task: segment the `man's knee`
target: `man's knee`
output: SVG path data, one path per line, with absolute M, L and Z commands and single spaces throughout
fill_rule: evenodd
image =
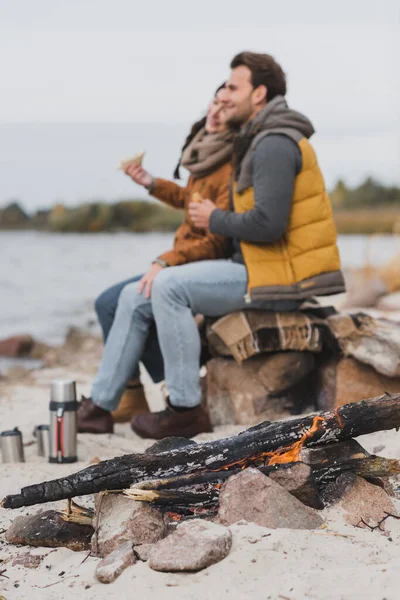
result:
M 180 280 L 176 270 L 180 267 L 168 267 L 160 272 L 156 277 L 153 282 L 152 289 L 152 296 L 153 300 L 160 298 L 164 298 L 171 297 L 175 293 L 176 293 L 180 286 Z

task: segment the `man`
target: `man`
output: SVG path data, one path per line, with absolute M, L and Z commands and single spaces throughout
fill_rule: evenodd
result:
M 132 421 L 132 429 L 143 437 L 160 438 L 171 435 L 194 435 L 206 430 L 199 383 L 200 340 L 193 315 L 199 313 L 209 316 L 218 316 L 242 309 L 294 310 L 306 299 L 315 295 L 329 295 L 343 292 L 345 288 L 336 241 L 336 231 L 329 200 L 314 151 L 308 140 L 315 131 L 307 118 L 289 108 L 285 100 L 286 80 L 284 72 L 271 56 L 244 51 L 232 60 L 225 110 L 229 124 L 242 127 L 235 141 L 231 212 L 220 210 L 209 200 L 190 204 L 189 213 L 195 226 L 232 238 L 232 260 L 207 261 L 163 270 L 153 282 L 152 306 L 164 361 L 169 400 L 167 410 L 135 416 Z

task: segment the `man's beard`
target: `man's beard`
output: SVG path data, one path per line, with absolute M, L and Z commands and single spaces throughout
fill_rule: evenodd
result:
M 232 115 L 232 117 L 227 118 L 226 122 L 229 127 L 233 129 L 239 129 L 243 124 L 245 122 L 241 116 L 237 115 Z
M 252 106 L 250 102 L 249 102 L 246 107 L 241 110 L 240 113 L 235 114 L 230 117 L 227 117 L 227 123 L 229 127 L 234 128 L 239 128 L 243 126 L 250 118 L 252 114 Z

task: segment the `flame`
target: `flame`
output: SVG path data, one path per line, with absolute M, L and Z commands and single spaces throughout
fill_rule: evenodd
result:
M 174 521 L 179 521 L 182 519 L 182 515 L 179 515 L 181 514 L 175 512 L 171 512 L 167 511 L 165 514 Z
M 288 446 L 283 447 L 273 452 L 264 452 L 254 456 L 244 458 L 215 470 L 215 471 L 228 470 L 232 467 L 241 467 L 242 470 L 248 467 L 252 463 L 265 459 L 270 459 L 265 461 L 267 466 L 271 466 L 277 464 L 281 464 L 300 461 L 300 452 L 306 440 L 321 428 L 320 427 L 319 423 L 326 422 L 324 417 L 320 416 L 314 416 L 312 425 L 302 436 L 298 441 Z
M 306 431 L 300 439 L 289 447 L 280 449 L 276 452 L 266 453 L 270 458 L 268 462 L 268 466 L 272 466 L 276 464 L 282 464 L 290 462 L 298 462 L 300 459 L 300 452 L 306 440 L 319 429 L 319 423 L 325 421 L 324 417 L 318 416 L 314 417 L 312 425 L 310 429 Z

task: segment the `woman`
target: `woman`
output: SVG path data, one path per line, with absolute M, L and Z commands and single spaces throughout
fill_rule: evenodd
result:
M 220 209 L 227 210 L 229 203 L 229 182 L 231 171 L 230 165 L 233 143 L 233 134 L 226 125 L 222 110 L 225 93 L 224 84 L 217 91 L 208 109 L 206 117 L 194 125 L 183 147 L 181 157 L 174 175 L 179 179 L 179 165 L 183 166 L 191 173 L 186 187 L 182 187 L 173 182 L 153 177 L 139 165 L 129 165 L 124 172 L 138 184 L 146 187 L 151 195 L 172 207 L 185 210 L 185 220 L 176 233 L 173 249 L 156 258 L 146 274 L 123 282 L 107 290 L 96 300 L 95 307 L 104 334 L 105 350 L 92 390 L 92 397 L 83 399 L 78 410 L 78 428 L 80 432 L 104 433 L 113 431 L 113 421 L 129 421 L 136 412 L 148 411 L 148 407 L 139 377 L 139 359 L 143 363 L 155 382 L 163 380 L 163 364 L 153 320 L 147 316 L 151 313 L 151 286 L 158 273 L 164 268 L 181 265 L 196 261 L 224 258 L 227 246 L 227 239 L 196 228 L 188 216 L 188 206 L 195 193 L 212 200 Z M 139 334 L 128 337 L 129 327 L 133 319 L 140 320 Z

